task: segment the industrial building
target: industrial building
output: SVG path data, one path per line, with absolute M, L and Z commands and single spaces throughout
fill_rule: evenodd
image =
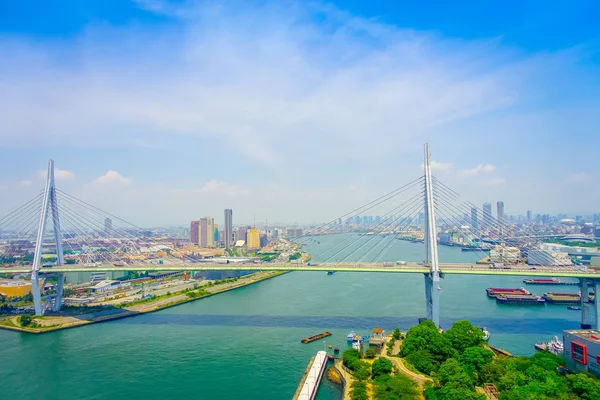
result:
M 31 293 L 31 281 L 28 281 L 20 279 L 0 279 L 0 295 L 7 298 L 16 297 L 22 297 L 30 293 Z M 40 281 L 40 288 L 43 288 L 44 281 Z
M 577 372 L 589 372 L 600 378 L 600 330 L 565 330 L 563 334 L 564 351 L 565 367 L 569 370 Z
M 533 249 L 528 251 L 527 260 L 527 264 L 532 265 L 559 266 L 569 266 L 573 265 L 571 258 L 567 252 L 552 250 L 542 248 L 540 249 Z

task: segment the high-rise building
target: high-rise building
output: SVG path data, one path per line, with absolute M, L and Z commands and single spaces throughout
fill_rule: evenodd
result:
M 112 230 L 112 220 L 109 218 L 105 218 L 104 223 L 104 233 L 107 235 L 109 235 Z
M 479 225 L 478 220 L 478 210 L 476 207 L 472 207 L 471 210 L 471 226 L 472 230 L 478 230 Z
M 531 222 L 532 220 L 532 212 L 533 211 L 529 210 L 527 212 L 527 222 Z
M 200 221 L 191 221 L 190 226 L 190 239 L 193 244 L 198 245 L 199 243 L 200 223 Z
M 258 231 L 254 228 L 252 228 L 247 234 L 247 248 L 250 249 L 259 249 L 260 247 L 260 235 Z
M 503 222 L 505 219 L 504 209 L 504 205 L 503 201 L 498 201 L 497 204 L 497 218 L 499 222 Z
M 267 234 L 263 233 L 264 234 L 260 234 L 260 240 L 259 238 L 260 243 L 260 247 L 262 248 L 268 245 L 268 239 Z
M 227 249 L 231 248 L 233 235 L 232 220 L 232 209 L 225 209 L 224 212 L 224 245 L 226 249 Z
M 214 230 L 213 239 L 215 244 L 218 244 L 220 240 L 219 239 L 219 231 L 218 226 L 216 223 L 214 226 Z
M 278 238 L 279 236 L 279 230 L 277 229 L 273 229 L 272 236 L 274 238 Z M 341 219 L 340 220 L 341 222 Z
M 484 203 L 483 206 L 483 213 L 482 224 L 486 227 L 487 227 L 491 226 L 493 221 L 492 214 L 492 207 L 491 203 Z
M 204 248 L 208 247 L 212 247 L 214 244 L 214 219 L 211 217 L 204 217 L 199 220 L 199 246 Z
M 246 242 L 247 240 L 247 236 L 248 228 L 246 227 L 239 227 L 236 232 L 236 236 L 235 237 L 236 241 L 242 240 L 242 241 Z

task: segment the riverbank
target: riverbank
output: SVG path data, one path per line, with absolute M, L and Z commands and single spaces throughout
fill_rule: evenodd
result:
M 21 327 L 18 321 L 19 316 L 12 316 L 6 317 L 0 321 L 0 329 L 37 334 L 72 328 L 97 323 L 132 317 L 137 315 L 150 313 L 197 300 L 213 296 L 217 294 L 236 289 L 279 276 L 288 272 L 286 271 L 278 271 L 274 272 L 259 272 L 239 278 L 234 281 L 230 281 L 211 286 L 203 286 L 195 290 L 190 290 L 157 297 L 153 299 L 149 299 L 133 302 L 129 305 L 96 311 L 99 307 L 89 310 L 82 308 L 83 312 L 74 314 L 64 313 L 57 315 L 47 315 L 33 318 L 35 325 L 31 327 Z

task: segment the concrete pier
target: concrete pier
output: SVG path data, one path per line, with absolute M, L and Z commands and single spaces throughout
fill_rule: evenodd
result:
M 311 360 L 294 395 L 293 400 L 314 400 L 317 393 L 320 382 L 326 368 L 328 357 L 326 351 L 319 351 Z

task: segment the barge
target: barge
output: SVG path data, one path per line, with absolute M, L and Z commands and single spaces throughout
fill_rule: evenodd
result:
M 500 295 L 496 297 L 496 302 L 500 304 L 523 305 L 544 305 L 546 300 L 543 297 L 529 294 L 530 295 Z
M 552 304 L 563 305 L 567 305 L 580 304 L 581 300 L 580 294 L 574 293 L 559 293 L 547 292 L 549 293 L 544 293 L 543 297 L 548 303 Z
M 312 342 L 332 335 L 332 333 L 327 331 L 319 334 L 308 337 L 301 340 L 301 343 L 310 343 Z
M 526 284 L 552 285 L 579 285 L 579 283 L 578 282 L 568 281 L 562 281 L 558 279 L 554 278 L 550 278 L 552 279 L 525 279 L 522 281 Z
M 515 296 L 526 295 L 530 295 L 531 293 L 530 292 L 523 288 L 487 288 L 486 290 L 488 297 L 495 298 L 501 295 L 510 295 Z

